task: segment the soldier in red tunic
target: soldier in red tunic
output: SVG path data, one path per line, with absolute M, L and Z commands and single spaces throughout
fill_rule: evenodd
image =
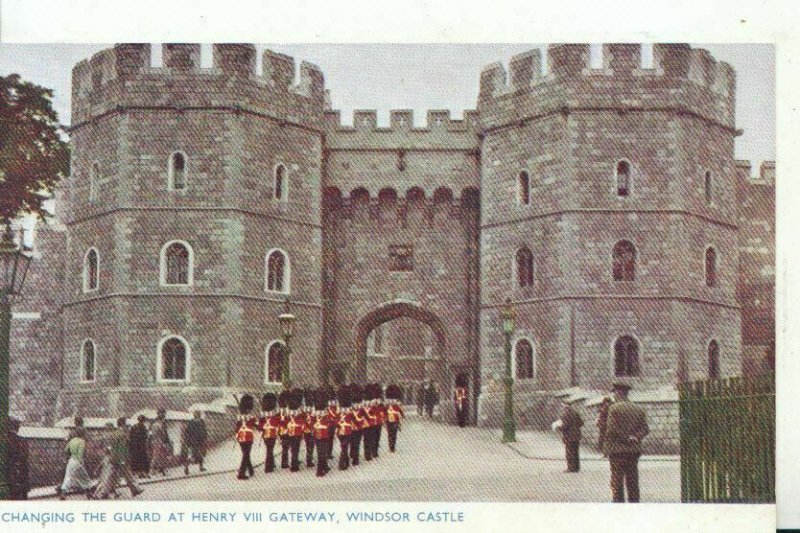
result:
M 274 450 L 281 422 L 281 416 L 277 410 L 277 399 L 275 393 L 265 393 L 262 397 L 261 403 L 262 415 L 260 419 L 258 428 L 261 433 L 266 449 L 265 467 L 264 468 L 265 473 L 273 472 L 275 468 Z
M 366 413 L 363 407 L 364 391 L 358 384 L 351 385 L 352 407 L 352 411 L 354 422 L 353 431 L 350 438 L 350 462 L 352 466 L 358 466 L 360 462 L 360 449 L 366 421 Z
M 278 394 L 278 402 L 280 418 L 279 430 L 278 433 L 281 445 L 281 469 L 289 469 L 289 450 L 290 446 L 286 430 L 289 421 L 288 412 L 288 401 L 289 393 L 285 389 Z
M 466 424 L 468 416 L 468 398 L 467 379 L 464 374 L 458 374 L 456 377 L 456 387 L 454 393 L 454 403 L 455 411 L 459 426 L 463 428 Z
M 300 468 L 299 451 L 301 442 L 303 437 L 305 424 L 304 419 L 304 415 L 300 410 L 302 399 L 302 391 L 299 389 L 293 389 L 289 392 L 288 401 L 289 413 L 286 428 L 286 433 L 288 441 L 290 453 L 290 472 L 298 472 Z
M 329 453 L 328 448 L 330 441 L 330 436 L 335 433 L 336 421 L 326 409 L 326 402 L 328 395 L 328 390 L 320 389 L 315 403 L 316 413 L 313 432 L 317 449 L 317 464 L 316 477 L 324 477 L 330 470 L 328 462 Z
M 376 405 L 378 396 L 374 384 L 367 384 L 365 387 L 365 404 L 367 425 L 364 430 L 364 456 L 366 461 L 371 461 L 374 456 L 377 432 L 378 416 L 378 410 Z
M 340 456 L 338 466 L 339 470 L 345 470 L 349 468 L 350 462 L 349 451 L 351 447 L 350 440 L 353 434 L 353 429 L 355 425 L 355 421 L 351 406 L 352 406 L 352 389 L 348 386 L 341 386 L 338 391 L 338 400 L 340 408 L 338 422 L 336 429 L 340 445 Z
M 326 388 L 326 394 L 328 402 L 328 414 L 335 422 L 338 421 L 338 409 L 336 395 L 336 391 L 331 387 Z M 328 458 L 333 460 L 333 450 L 334 432 L 331 432 L 329 439 L 329 443 L 328 450 L 329 454 Z
M 386 416 L 387 435 L 390 452 L 395 452 L 397 435 L 400 424 L 405 415 L 400 402 L 403 393 L 397 385 L 389 385 L 386 390 L 387 403 Z
M 235 428 L 235 437 L 240 446 L 242 457 L 238 472 L 237 479 L 245 480 L 253 476 L 254 471 L 250 455 L 254 439 L 254 431 L 257 424 L 257 419 L 251 415 L 252 410 L 254 406 L 254 399 L 250 394 L 244 394 L 238 403 L 239 411 L 239 416 Z
M 305 415 L 304 439 L 306 455 L 306 468 L 314 467 L 313 454 L 314 456 L 314 446 L 315 440 L 313 434 L 313 426 L 315 419 L 314 408 L 314 390 L 306 387 L 303 391 L 303 411 Z

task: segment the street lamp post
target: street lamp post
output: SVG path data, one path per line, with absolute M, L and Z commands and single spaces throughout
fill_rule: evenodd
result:
M 505 338 L 505 349 L 506 361 L 504 382 L 505 388 L 505 406 L 504 413 L 502 442 L 507 443 L 516 441 L 515 434 L 516 425 L 515 425 L 513 405 L 513 381 L 511 359 L 511 339 L 514 329 L 514 322 L 516 314 L 511 302 L 510 298 L 508 298 L 501 312 L 502 327 Z
M 21 242 L 18 247 L 14 240 L 10 223 L 6 223 L 5 231 L 0 242 L 0 430 L 2 434 L 0 438 L 0 499 L 4 500 L 9 498 L 9 489 L 7 476 L 8 454 L 8 440 L 7 436 L 9 411 L 10 338 L 11 318 L 11 304 L 13 297 L 21 293 L 30 263 L 31 257 L 24 249 Z
M 287 298 L 284 305 L 284 311 L 278 318 L 280 324 L 282 336 L 284 344 L 281 379 L 284 390 L 288 390 L 291 386 L 290 359 L 292 351 L 290 343 L 293 333 L 293 325 L 296 318 L 290 311 L 290 300 Z

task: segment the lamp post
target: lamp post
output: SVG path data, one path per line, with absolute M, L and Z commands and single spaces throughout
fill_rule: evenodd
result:
M 291 387 L 290 358 L 292 352 L 290 342 L 293 332 L 293 325 L 296 318 L 290 311 L 290 302 L 287 297 L 284 304 L 284 312 L 280 314 L 278 318 L 281 329 L 281 332 L 284 344 L 281 379 L 283 387 L 286 391 Z
M 507 443 L 516 441 L 515 434 L 515 424 L 513 406 L 513 378 L 511 370 L 511 339 L 514 329 L 514 323 L 516 312 L 513 307 L 510 298 L 508 298 L 501 312 L 501 317 L 502 327 L 505 338 L 505 349 L 506 361 L 504 382 L 505 388 L 505 406 L 504 413 L 502 442 Z
M 8 221 L 0 243 L 0 432 L 0 466 L 0 499 L 4 500 L 9 498 L 9 489 L 7 476 L 8 452 L 8 441 L 7 437 L 9 410 L 9 381 L 10 365 L 9 361 L 10 349 L 11 307 L 12 298 L 21 293 L 30 263 L 31 257 L 24 249 L 21 242 L 19 246 L 14 242 L 13 234 Z

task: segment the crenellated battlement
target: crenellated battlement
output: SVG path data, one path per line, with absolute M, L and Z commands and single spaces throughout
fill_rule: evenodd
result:
M 695 114 L 730 128 L 734 126 L 735 73 L 729 64 L 715 60 L 706 49 L 693 49 L 687 44 L 653 44 L 650 64 L 643 64 L 642 46 L 638 44 L 604 44 L 593 59 L 590 44 L 554 44 L 547 48 L 547 70 L 542 68 L 542 52 L 537 49 L 512 57 L 507 70 L 499 61 L 486 66 L 481 73 L 479 99 L 481 123 L 486 130 L 516 121 L 558 111 L 583 108 L 618 108 L 622 111 L 642 109 L 673 109 Z
M 414 127 L 414 115 L 412 110 L 390 110 L 390 127 L 377 127 L 377 110 L 356 110 L 353 114 L 353 126 L 342 125 L 340 110 L 328 110 L 324 116 L 324 126 L 328 143 L 331 149 L 439 149 L 472 150 L 478 146 L 477 134 L 479 129 L 478 112 L 474 110 L 465 110 L 462 119 L 453 119 L 449 110 L 429 110 L 425 127 Z
M 77 64 L 73 70 L 73 127 L 90 118 L 118 108 L 157 107 L 172 107 L 180 109 L 229 107 L 262 113 L 283 121 L 318 127 L 325 100 L 324 77 L 318 66 L 305 62 L 301 62 L 299 79 L 295 79 L 294 58 L 267 50 L 263 54 L 261 72 L 256 72 L 256 48 L 250 44 L 213 44 L 213 66 L 204 69 L 200 62 L 200 44 L 162 44 L 163 67 L 151 67 L 151 46 L 147 44 L 119 44 Z

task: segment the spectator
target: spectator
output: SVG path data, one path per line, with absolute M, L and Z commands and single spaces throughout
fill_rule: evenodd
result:
M 583 425 L 583 420 L 577 412 L 567 401 L 562 402 L 562 415 L 556 427 L 562 433 L 562 441 L 565 446 L 565 452 L 567 467 L 564 473 L 576 473 L 580 471 L 579 451 L 579 447 L 581 436 L 581 428 Z
M 628 502 L 637 504 L 640 500 L 640 494 L 638 470 L 638 462 L 642 451 L 641 442 L 649 434 L 649 430 L 646 414 L 642 408 L 629 401 L 628 397 L 631 386 L 626 380 L 614 381 L 613 388 L 615 401 L 609 408 L 606 435 L 606 448 L 610 463 L 612 498 L 613 502 L 620 503 L 625 501 L 625 491 L 627 490 Z
M 203 463 L 204 459 L 207 436 L 207 431 L 205 423 L 199 411 L 194 411 L 194 417 L 187 425 L 183 433 L 182 444 L 182 456 L 184 464 L 184 471 L 185 475 L 189 475 L 189 468 L 190 460 L 197 463 L 201 472 L 206 470 Z
M 605 435 L 607 427 L 608 411 L 611 404 L 611 399 L 607 396 L 602 399 L 599 409 L 598 416 L 596 421 L 596 425 L 598 429 L 598 449 L 602 452 L 603 457 L 607 457 L 604 447 L 605 441 Z
M 27 442 L 19 436 L 20 421 L 9 416 L 8 421 L 7 451 L 8 455 L 7 472 L 7 478 L 9 489 L 9 500 L 27 500 L 27 495 L 30 488 L 29 483 L 29 455 Z
M 166 411 L 160 408 L 157 413 L 157 417 L 150 427 L 150 459 L 151 463 L 150 467 L 152 473 L 159 472 L 166 477 L 165 469 L 172 454 L 172 445 L 168 435 L 166 424 Z
M 107 483 L 105 479 L 101 479 L 100 487 L 95 491 L 95 498 L 107 499 L 109 494 L 116 491 L 116 487 L 119 482 L 120 478 L 124 478 L 134 498 L 143 492 L 134 479 L 129 468 L 128 432 L 126 428 L 126 420 L 124 416 L 117 420 L 117 427 L 112 438 L 110 449 L 110 455 L 109 460 L 112 467 L 112 472 Z
M 140 478 L 149 478 L 150 461 L 148 455 L 148 429 L 145 424 L 146 418 L 144 415 L 138 415 L 137 424 L 132 427 L 129 433 L 129 439 L 128 443 L 129 449 L 131 471 Z
M 116 499 L 118 496 L 116 489 L 117 479 L 115 473 L 113 464 L 111 458 L 112 450 L 110 446 L 106 446 L 101 464 L 101 472 L 98 480 L 98 484 L 95 490 L 95 497 L 106 499 L 111 493 Z
M 434 406 L 439 402 L 438 393 L 433 383 L 429 381 L 426 387 L 425 392 L 425 402 L 426 412 L 429 419 L 433 417 Z
M 66 450 L 69 456 L 64 478 L 62 484 L 56 488 L 56 492 L 61 500 L 64 500 L 69 493 L 74 492 L 84 493 L 90 500 L 92 497 L 92 490 L 94 485 L 85 468 L 86 432 L 82 426 L 78 426 L 72 431 L 73 435 L 66 445 Z

